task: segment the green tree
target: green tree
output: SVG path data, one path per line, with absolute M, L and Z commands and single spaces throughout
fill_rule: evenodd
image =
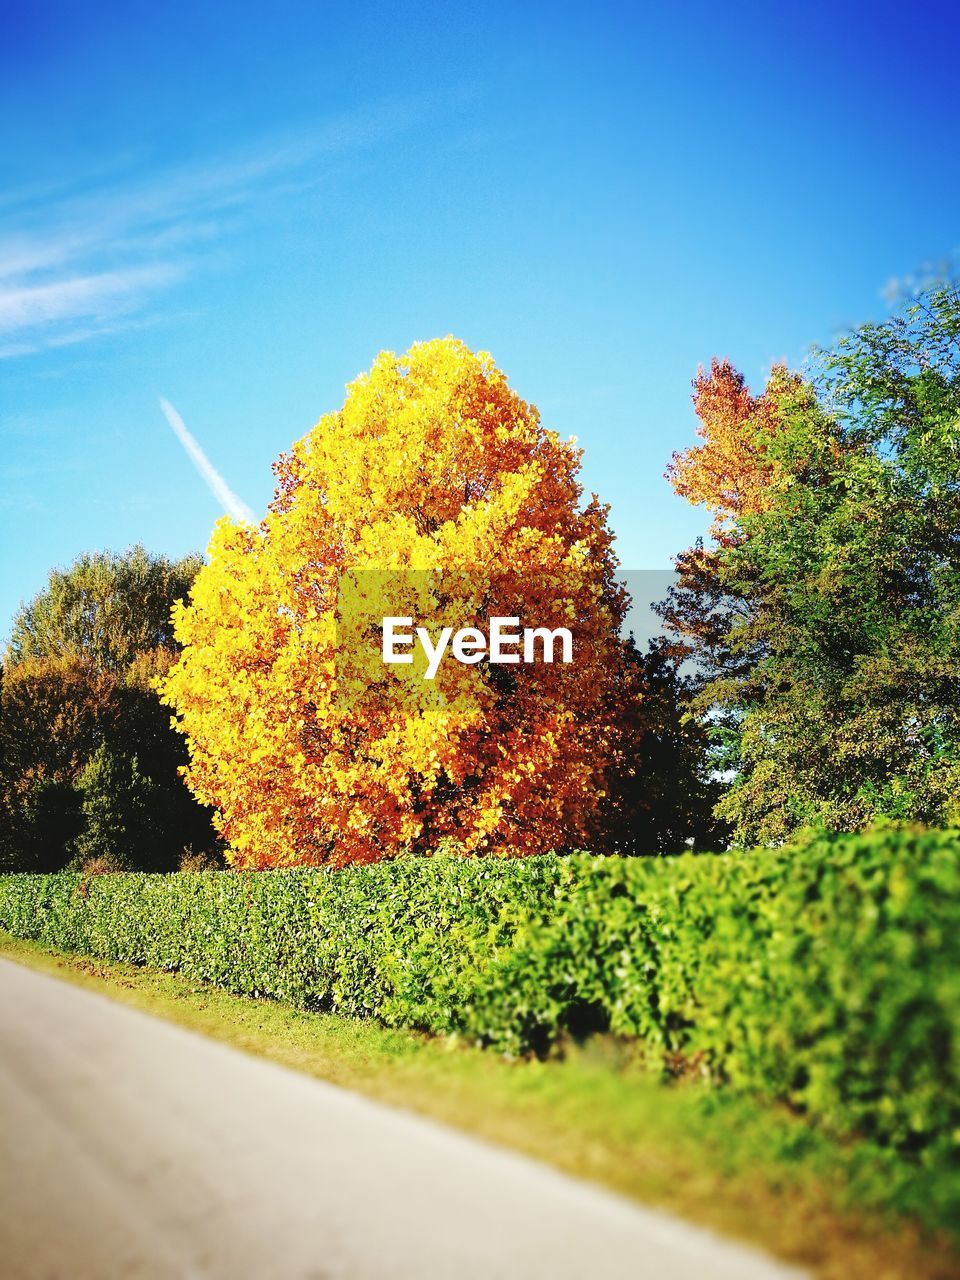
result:
M 166 838 L 161 790 L 149 776 L 142 773 L 136 756 L 114 754 L 106 745 L 100 745 L 77 776 L 76 790 L 80 797 L 81 828 L 71 843 L 74 865 L 81 867 L 96 858 L 115 870 L 154 869 L 164 861 L 163 855 Z
M 81 555 L 67 570 L 52 569 L 45 589 L 19 610 L 12 627 L 7 663 L 14 666 L 30 658 L 76 658 L 90 664 L 95 670 L 122 673 L 151 653 L 176 651 L 170 615 L 173 602 L 186 597 L 203 558 L 195 554 L 176 561 L 149 554 L 141 544 L 122 554 L 103 552 Z
M 74 784 L 38 776 L 27 781 L 22 788 L 14 806 L 13 798 L 5 793 L 0 796 L 3 831 L 0 841 L 0 871 L 27 871 L 39 873 L 55 872 L 63 868 L 66 856 L 83 828 L 84 820 L 81 810 L 81 798 Z
M 172 562 L 137 548 L 123 555 L 82 555 L 70 569 L 52 571 L 47 588 L 21 609 L 14 623 L 0 684 L 0 809 L 4 818 L 0 839 L 0 865 L 9 869 L 56 870 L 90 847 L 87 836 L 111 778 L 121 788 L 116 801 L 121 811 L 137 787 L 153 796 L 164 817 L 162 828 L 143 828 L 136 805 L 118 829 L 126 843 L 112 854 L 127 865 L 150 870 L 173 869 L 185 845 L 201 851 L 217 845 L 208 810 L 196 802 L 178 774 L 187 757 L 181 736 L 174 731 L 152 685 L 177 657 L 168 617 L 175 601 L 188 593 L 199 557 Z M 100 761 L 94 774 L 101 799 L 93 810 L 82 780 L 92 761 Z
M 953 285 L 928 290 L 881 323 L 862 326 L 820 356 L 812 384 L 777 369 L 761 398 L 740 401 L 737 413 L 725 420 L 721 451 L 710 419 L 703 422 L 703 443 L 675 464 L 673 476 L 715 512 L 717 537 L 679 558 L 680 584 L 664 607 L 665 618 L 681 634 L 701 673 L 696 707 L 718 743 L 717 763 L 735 776 L 717 811 L 732 823 L 738 842 L 779 841 L 803 825 L 855 830 L 883 817 L 943 823 L 956 815 L 960 783 L 960 295 Z

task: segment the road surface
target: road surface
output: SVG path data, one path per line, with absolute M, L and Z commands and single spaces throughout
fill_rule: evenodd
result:
M 99 995 L 0 960 L 0 1272 L 5 1280 L 185 1280 L 194 1276 L 231 1280 L 616 1280 L 769 1280 L 801 1274 L 751 1251 L 443 1127 L 228 1048 Z

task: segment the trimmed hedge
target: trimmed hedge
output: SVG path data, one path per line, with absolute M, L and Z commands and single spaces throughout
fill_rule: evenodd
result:
M 960 832 L 885 832 L 821 839 L 791 849 L 650 859 L 553 855 L 517 860 L 412 858 L 344 870 L 149 875 L 0 876 L 0 924 L 13 934 L 81 953 L 172 970 L 238 992 L 439 1033 L 459 1033 L 511 1053 L 543 1052 L 562 1035 L 602 1029 L 641 1040 L 666 1063 L 683 1065 L 768 1098 L 785 1100 L 833 1134 L 862 1136 L 932 1170 L 960 1172 Z M 949 1194 L 960 1209 L 955 1177 Z

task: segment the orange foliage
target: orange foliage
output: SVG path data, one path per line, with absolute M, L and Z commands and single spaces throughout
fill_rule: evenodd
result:
M 19 794 L 39 780 L 70 781 L 104 738 L 118 731 L 121 718 L 121 699 L 115 674 L 95 670 L 91 664 L 70 655 L 63 657 L 31 657 L 3 669 L 0 691 L 0 751 L 5 779 Z
M 405 850 L 427 851 L 449 838 L 464 852 L 529 853 L 582 840 L 601 796 L 611 731 L 605 715 L 623 662 L 617 636 L 625 601 L 613 578 L 614 561 L 605 510 L 595 499 L 581 506 L 580 451 L 541 426 L 537 410 L 517 397 L 489 356 L 450 338 L 416 345 L 401 358 L 385 352 L 349 388 L 343 409 L 328 415 L 277 464 L 277 496 L 257 529 L 220 520 L 188 603 L 175 611 L 176 634 L 185 650 L 163 686 L 190 747 L 189 784 L 200 799 L 217 807 L 234 866 L 247 868 L 375 860 Z M 490 615 L 519 616 L 522 626 L 569 625 L 576 636 L 574 664 L 497 667 L 443 661 L 433 681 L 382 663 L 376 626 L 379 614 L 415 615 L 417 623 L 483 626 Z M 353 583 L 353 606 L 344 607 L 344 581 Z
M 778 431 L 778 403 L 782 392 L 795 381 L 784 369 L 776 368 L 766 390 L 757 397 L 750 394 L 742 375 L 728 361 L 713 359 L 709 375 L 701 369 L 694 381 L 694 406 L 701 423 L 697 431 L 703 443 L 674 456 L 667 474 L 677 492 L 692 502 L 704 504 L 715 515 L 711 531 L 720 543 L 729 543 L 733 537 L 731 525 L 740 518 L 767 509 L 777 466 L 767 452 L 772 439 Z

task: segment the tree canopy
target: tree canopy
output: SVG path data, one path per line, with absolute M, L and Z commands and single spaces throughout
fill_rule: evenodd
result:
M 425 850 L 451 839 L 464 851 L 526 853 L 583 842 L 602 796 L 612 730 L 606 713 L 625 658 L 618 633 L 626 601 L 617 583 L 606 508 L 581 496 L 579 450 L 542 426 L 536 409 L 519 398 L 490 357 L 449 339 L 417 344 L 401 357 L 385 352 L 348 389 L 343 409 L 328 415 L 277 464 L 278 492 L 259 529 L 220 521 L 189 602 L 176 612 L 176 635 L 185 648 L 164 687 L 191 748 L 190 783 L 203 802 L 216 806 L 235 866 L 374 860 L 403 850 Z M 442 663 L 435 680 L 405 679 L 406 670 L 382 666 L 377 628 L 380 615 L 411 615 L 435 630 L 445 622 L 482 627 L 494 613 L 537 627 L 569 622 L 576 630 L 576 664 L 502 667 Z
M 203 559 L 195 554 L 176 561 L 148 553 L 140 544 L 123 554 L 100 552 L 81 555 L 68 569 L 52 569 L 46 588 L 18 611 L 12 627 L 6 666 L 15 666 L 29 659 L 76 658 L 98 670 L 122 673 L 151 653 L 176 652 L 170 611 L 174 602 L 186 596 Z
M 194 801 L 178 772 L 187 759 L 182 740 L 172 727 L 152 683 L 168 668 L 178 651 L 169 616 L 175 600 L 188 593 L 200 557 L 171 561 L 136 547 L 125 554 L 82 555 L 69 569 L 52 571 L 47 587 L 19 610 L 4 661 L 0 689 L 0 806 L 4 818 L 0 844 L 0 864 L 8 869 L 55 870 L 91 857 L 99 846 L 113 865 L 154 870 L 175 868 L 184 847 L 211 848 L 216 840 L 208 811 Z M 115 782 L 116 796 L 107 797 Z
M 713 541 L 679 557 L 680 581 L 663 611 L 700 667 L 698 706 L 719 747 L 718 766 L 733 771 L 733 783 L 718 809 L 743 843 L 781 840 L 802 825 L 854 830 L 882 817 L 942 823 L 956 816 L 960 784 L 960 298 L 954 285 L 934 287 L 885 321 L 862 326 L 820 355 L 811 381 L 776 368 L 762 394 L 753 397 L 728 363 L 718 363 L 694 385 L 702 442 L 674 461 L 670 474 L 678 490 L 714 513 Z

